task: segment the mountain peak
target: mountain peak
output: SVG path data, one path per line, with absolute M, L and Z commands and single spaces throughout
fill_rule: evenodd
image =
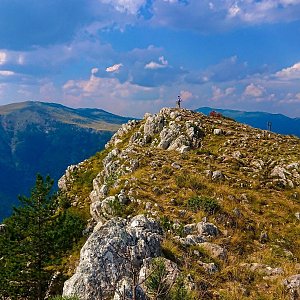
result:
M 300 167 L 300 139 L 290 136 L 284 136 L 248 126 L 227 118 L 210 116 L 184 109 L 163 108 L 156 114 L 145 114 L 143 120 L 134 120 L 122 125 L 109 142 L 103 152 L 77 165 L 70 166 L 59 182 L 60 189 L 78 210 L 89 211 L 92 217 L 89 227 L 90 235 L 83 248 L 77 271 L 65 285 L 65 296 L 76 292 L 83 300 L 94 294 L 94 299 L 101 299 L 101 292 L 115 297 L 126 288 L 131 290 L 133 282 L 127 265 L 134 265 L 135 275 L 142 280 L 144 272 L 152 272 L 148 262 L 157 258 L 163 260 L 166 268 L 171 268 L 176 275 L 173 284 L 177 284 L 180 277 L 189 278 L 188 282 L 184 281 L 184 287 L 195 299 L 221 297 L 232 300 L 237 290 L 242 299 L 258 299 L 267 294 L 274 298 L 279 289 L 289 293 L 289 281 L 299 270 L 293 259 L 299 258 L 299 241 L 296 237 L 299 229 Z M 161 241 L 153 255 L 142 247 L 143 243 L 138 240 L 151 232 L 147 219 L 156 229 L 159 223 L 165 232 L 159 237 L 154 237 Z M 108 248 L 113 258 L 111 263 L 96 271 L 96 267 L 103 262 Z M 101 279 L 107 276 L 110 283 L 122 282 L 122 286 L 112 290 L 110 285 Z M 129 225 L 132 238 L 122 239 L 124 227 Z M 139 287 L 147 297 L 149 290 L 142 283 Z M 120 248 L 129 255 L 118 260 Z M 111 247 L 106 238 L 107 233 L 117 247 Z M 144 221 L 131 220 L 133 216 Z M 115 276 L 112 270 L 119 270 Z M 85 180 L 87 173 L 90 180 Z

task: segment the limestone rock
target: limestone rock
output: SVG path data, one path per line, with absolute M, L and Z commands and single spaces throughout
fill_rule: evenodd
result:
M 80 261 L 75 274 L 68 280 L 64 283 L 63 295 L 68 296 L 74 294 L 78 295 L 82 300 L 99 300 L 105 298 L 112 298 L 116 291 L 117 283 L 126 277 L 132 278 L 131 270 L 135 269 L 138 275 L 143 259 L 156 257 L 161 254 L 160 242 L 162 235 L 162 231 L 157 222 L 153 219 L 148 219 L 142 215 L 138 215 L 129 220 L 118 218 L 112 219 L 92 233 L 81 250 L 80 257 Z
M 197 225 L 197 230 L 200 235 L 209 236 L 215 237 L 216 236 L 219 234 L 219 230 L 218 229 L 214 224 L 206 222 L 199 222 Z
M 298 275 L 294 275 L 287 278 L 283 281 L 283 284 L 287 290 L 290 296 L 290 299 L 292 300 L 296 300 L 300 299 L 300 274 L 296 274 Z
M 214 258 L 220 259 L 222 260 L 226 260 L 227 256 L 227 251 L 222 247 L 216 244 L 211 243 L 207 242 L 205 242 L 201 244 L 201 247 L 205 250 Z
M 225 179 L 225 177 L 221 171 L 217 170 L 213 172 L 212 175 L 212 180 L 215 181 L 221 181 Z

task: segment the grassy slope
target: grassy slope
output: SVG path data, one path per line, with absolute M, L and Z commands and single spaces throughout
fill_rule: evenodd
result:
M 129 179 L 130 184 L 125 187 L 121 185 L 116 189 L 111 189 L 110 194 L 114 195 L 122 188 L 133 188 L 135 198 L 140 199 L 140 204 L 130 204 L 125 213 L 145 213 L 145 203 L 150 202 L 157 211 L 157 218 L 163 219 L 165 227 L 172 222 L 178 222 L 182 225 L 200 221 L 204 216 L 211 222 L 217 225 L 223 234 L 214 241 L 228 250 L 228 261 L 220 261 L 213 259 L 199 247 L 184 248 L 173 239 L 175 232 L 166 233 L 163 243 L 165 255 L 178 263 L 182 270 L 193 275 L 200 287 L 198 291 L 200 299 L 209 299 L 221 297 L 217 299 L 286 299 L 281 283 L 283 278 L 299 273 L 300 245 L 300 223 L 295 216 L 295 212 L 300 212 L 300 187 L 282 189 L 282 188 L 268 184 L 267 166 L 262 171 L 250 172 L 248 168 L 254 160 L 261 159 L 265 162 L 288 162 L 300 161 L 300 140 L 290 136 L 281 136 L 272 133 L 264 137 L 258 138 L 258 134 L 263 135 L 260 130 L 225 119 L 220 120 L 210 118 L 197 114 L 192 114 L 186 117 L 201 119 L 206 134 L 202 148 L 185 154 L 146 147 L 134 147 L 139 151 L 131 156 L 139 159 L 141 163 L 139 169 L 132 174 L 120 177 L 122 183 Z M 74 176 L 74 181 L 69 193 L 70 198 L 77 197 L 79 204 L 77 208 L 88 213 L 89 194 L 92 189 L 92 180 L 102 169 L 101 159 L 106 155 L 108 149 L 85 162 L 82 167 Z M 206 197 L 218 202 L 221 208 L 218 212 L 210 214 L 200 209 L 195 211 L 188 207 L 188 200 L 195 196 Z M 239 265 L 246 262 L 266 263 L 272 267 L 282 267 L 285 273 L 276 277 L 265 277 L 257 272 L 253 272 Z M 198 263 L 199 258 L 194 250 L 200 252 L 200 260 L 208 262 L 215 262 L 221 271 L 214 274 L 206 274 Z M 208 169 L 222 171 L 228 179 L 222 182 L 212 182 L 203 172 Z M 213 128 L 221 128 L 233 134 L 217 136 L 212 134 Z M 267 232 L 269 239 L 264 243 L 260 242 L 261 232 Z M 70 261 L 69 273 L 76 264 L 77 253 Z M 238 150 L 243 156 L 239 159 L 232 159 L 231 154 Z M 174 162 L 180 164 L 182 169 L 175 169 L 170 165 Z M 121 148 L 127 144 L 129 136 L 117 147 Z

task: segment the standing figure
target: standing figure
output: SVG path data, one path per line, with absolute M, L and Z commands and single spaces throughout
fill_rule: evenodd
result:
M 177 108 L 180 108 L 181 106 L 181 104 L 182 100 L 180 96 L 178 96 L 178 98 L 176 102 L 177 104 Z

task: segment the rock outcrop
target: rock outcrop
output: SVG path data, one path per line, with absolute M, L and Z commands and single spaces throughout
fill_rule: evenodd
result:
M 299 272 L 294 262 L 298 258 L 297 235 L 299 223 L 300 177 L 300 142 L 292 137 L 285 137 L 246 126 L 224 118 L 207 117 L 184 109 L 163 108 L 158 114 L 146 114 L 143 120 L 131 121 L 123 125 L 107 144 L 104 152 L 99 155 L 100 159 L 90 160 L 69 168 L 58 184 L 62 191 L 71 191 L 74 183 L 78 185 L 79 174 L 89 180 L 81 197 L 76 187 L 71 199 L 81 198 L 85 208 L 89 205 L 92 218 L 89 223 L 90 233 L 94 230 L 81 251 L 80 262 L 75 274 L 64 285 L 64 295 L 78 294 L 82 299 L 109 299 L 120 300 L 126 297 L 132 300 L 134 290 L 136 299 L 148 299 L 147 289 L 143 283 L 144 269 L 149 269 L 153 258 L 162 259 L 166 267 L 176 275 L 168 281 L 173 282 L 179 275 L 191 279 L 188 283 L 185 279 L 183 289 L 191 286 L 197 295 L 207 295 L 207 300 L 224 296 L 229 299 L 237 292 L 229 290 L 240 280 L 237 290 L 245 298 L 256 299 L 266 292 L 274 296 L 284 277 Z M 284 284 L 292 299 L 298 299 L 298 276 L 285 279 Z M 271 268 L 269 256 L 274 254 L 277 263 Z M 201 274 L 202 281 L 187 275 Z M 216 287 L 210 284 L 211 276 L 215 278 Z M 244 279 L 250 276 L 254 278 L 250 283 Z M 158 223 L 165 229 L 163 235 Z M 161 251 L 161 239 L 163 239 L 163 251 Z M 115 216 L 128 216 L 122 219 Z
M 64 285 L 63 296 L 76 294 L 82 299 L 88 300 L 92 299 L 95 300 L 106 299 L 114 295 L 118 283 L 127 278 L 134 278 L 140 271 L 144 259 L 156 257 L 162 254 L 160 244 L 162 236 L 161 228 L 155 220 L 149 219 L 142 215 L 138 215 L 128 220 L 117 218 L 113 218 L 102 226 L 96 227 L 94 231 L 81 250 L 80 257 L 80 262 L 75 273 Z

